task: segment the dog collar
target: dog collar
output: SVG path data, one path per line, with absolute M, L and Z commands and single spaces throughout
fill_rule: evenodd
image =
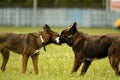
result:
M 40 34 L 40 38 L 41 40 L 43 45 L 44 51 L 46 51 L 45 42 L 42 36 Z
M 42 43 L 44 43 L 43 37 L 40 35 L 40 40 L 41 38 Z

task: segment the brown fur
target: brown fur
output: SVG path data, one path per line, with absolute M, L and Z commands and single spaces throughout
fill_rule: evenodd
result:
M 112 34 L 100 35 L 89 35 L 85 33 L 78 31 L 76 27 L 77 24 L 75 22 L 72 26 L 72 27 L 66 29 L 61 32 L 60 39 L 59 38 L 61 44 L 62 43 L 66 43 L 70 46 L 71 46 L 74 52 L 75 58 L 74 65 L 72 71 L 72 73 L 77 71 L 81 64 L 83 63 L 83 66 L 81 71 L 81 75 L 84 75 L 87 71 L 87 70 L 91 63 L 95 58 L 99 59 L 104 58 L 108 56 L 109 56 L 110 63 L 115 72 L 116 75 L 120 75 L 120 73 L 118 69 L 119 62 L 120 58 L 120 39 L 118 39 L 120 36 L 120 35 L 116 34 Z M 117 39 L 119 40 L 116 40 Z
M 9 58 L 9 50 L 10 50 L 17 53 L 22 55 L 22 72 L 24 73 L 26 72 L 27 64 L 29 57 L 33 58 L 32 59 L 33 64 L 35 73 L 37 74 L 39 73 L 38 66 L 38 57 L 39 53 L 38 49 L 40 49 L 42 47 L 51 43 L 55 43 L 56 45 L 56 40 L 55 40 L 59 35 L 59 34 L 51 30 L 49 26 L 47 25 L 46 24 L 44 28 L 43 29 L 45 30 L 37 33 L 34 33 L 23 34 L 7 33 L 1 33 L 0 36 L 0 51 L 2 55 L 3 59 L 2 65 L 1 68 L 2 71 L 5 71 L 5 68 Z M 40 37 L 40 35 L 41 35 L 44 41 L 43 43 Z

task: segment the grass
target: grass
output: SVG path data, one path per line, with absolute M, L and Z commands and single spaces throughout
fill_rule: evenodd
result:
M 6 71 L 4 72 L 0 71 L 0 80 L 120 80 L 120 78 L 116 76 L 115 76 L 114 72 L 111 67 L 109 63 L 108 58 L 93 61 L 92 65 L 89 68 L 85 76 L 81 76 L 79 77 L 80 72 L 80 68 L 77 73 L 71 74 L 70 73 L 73 65 L 74 59 L 74 55 L 72 49 L 65 44 L 61 45 L 63 46 L 58 46 L 53 44 L 46 46 L 47 51 L 45 52 L 44 53 L 43 48 L 40 50 L 41 52 L 39 56 L 39 68 L 40 74 L 35 76 L 32 63 L 31 58 L 28 63 L 27 70 L 26 74 L 22 74 L 22 59 L 21 55 L 15 54 L 12 51 L 10 54 L 10 58 L 6 67 Z M 43 29 L 41 28 L 23 28 L 25 27 L 20 28 L 16 28 L 10 27 L 6 28 L 2 27 L 1 29 L 0 27 L 0 32 L 9 32 L 20 33 L 24 33 L 40 31 Z M 85 28 L 80 29 L 79 27 L 79 30 L 85 32 L 89 34 L 103 34 L 112 33 L 116 33 L 120 34 L 120 32 L 119 30 L 111 29 L 103 29 L 89 28 L 83 29 Z M 60 33 L 64 28 L 54 28 L 52 29 Z M 0 65 L 2 62 L 2 57 L 0 54 Z

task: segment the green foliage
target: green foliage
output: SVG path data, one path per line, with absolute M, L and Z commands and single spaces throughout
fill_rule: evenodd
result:
M 80 72 L 80 68 L 77 73 L 71 74 L 70 73 L 73 65 L 74 59 L 74 55 L 72 49 L 65 44 L 64 44 L 61 46 L 56 45 L 52 44 L 47 46 L 46 45 L 47 52 L 44 52 L 43 48 L 41 48 L 39 58 L 39 69 L 40 73 L 39 75 L 35 75 L 34 72 L 32 62 L 30 58 L 28 64 L 27 68 L 27 72 L 24 74 L 22 74 L 22 56 L 17 54 L 15 54 L 12 52 L 10 52 L 10 57 L 8 63 L 6 67 L 6 71 L 5 72 L 1 72 L 0 70 L 0 80 L 119 80 L 120 78 L 116 76 L 115 76 L 114 72 L 109 63 L 108 58 L 93 61 L 92 65 L 89 67 L 88 71 L 85 76 L 79 76 Z M 90 29 L 79 28 L 79 30 L 85 32 L 89 34 L 101 34 L 112 33 L 116 33 L 120 34 L 120 32 L 119 30 L 111 29 L 102 29 L 88 28 Z M 42 31 L 42 28 L 14 28 L 10 27 L 12 28 L 0 28 L 0 32 L 7 32 L 22 33 L 35 32 L 39 30 L 40 31 Z M 54 30 L 60 33 L 64 28 L 51 28 Z M 0 66 L 2 62 L 2 57 L 0 54 Z
M 69 7 L 74 8 L 72 7 L 85 8 L 101 8 L 106 7 L 102 5 L 102 1 L 104 0 L 37 0 L 38 2 L 38 7 Z M 15 7 L 13 6 L 18 7 L 32 7 L 33 3 L 33 0 L 0 0 L 0 6 L 9 7 Z

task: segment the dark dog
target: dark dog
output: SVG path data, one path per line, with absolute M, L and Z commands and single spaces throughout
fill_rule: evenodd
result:
M 77 23 L 75 23 L 72 25 L 73 26 L 62 31 L 59 39 L 60 41 L 60 43 L 67 43 L 71 48 L 72 46 L 73 52 L 74 50 L 75 59 L 73 68 L 72 73 L 77 71 L 81 64 L 82 62 L 83 64 L 83 66 L 81 71 L 81 75 L 84 75 L 87 71 L 87 70 L 91 63 L 95 58 L 99 59 L 104 58 L 108 56 L 109 56 L 109 60 L 111 65 L 114 70 L 116 75 L 120 75 L 120 73 L 118 69 L 119 62 L 120 58 L 120 39 L 119 40 L 115 40 L 120 37 L 120 35 L 115 34 L 99 35 L 89 35 L 85 33 L 81 32 L 78 31 L 76 27 Z M 119 45 L 116 44 L 118 44 L 119 42 Z
M 56 43 L 54 44 L 58 43 L 58 39 L 59 35 L 57 32 L 52 31 L 48 25 L 44 25 L 46 26 L 42 28 L 45 30 L 37 33 L 34 33 L 23 34 L 7 33 L 1 33 L 0 36 L 0 51 L 2 54 L 3 60 L 1 68 L 2 71 L 5 71 L 5 68 L 9 58 L 9 50 L 10 50 L 19 54 L 22 54 L 22 72 L 24 73 L 26 72 L 27 64 L 29 57 L 33 58 L 32 59 L 33 64 L 35 73 L 37 74 L 39 73 L 38 68 L 38 61 L 39 49 L 44 46 L 44 50 L 45 49 L 45 45 L 47 45 L 51 43 Z

